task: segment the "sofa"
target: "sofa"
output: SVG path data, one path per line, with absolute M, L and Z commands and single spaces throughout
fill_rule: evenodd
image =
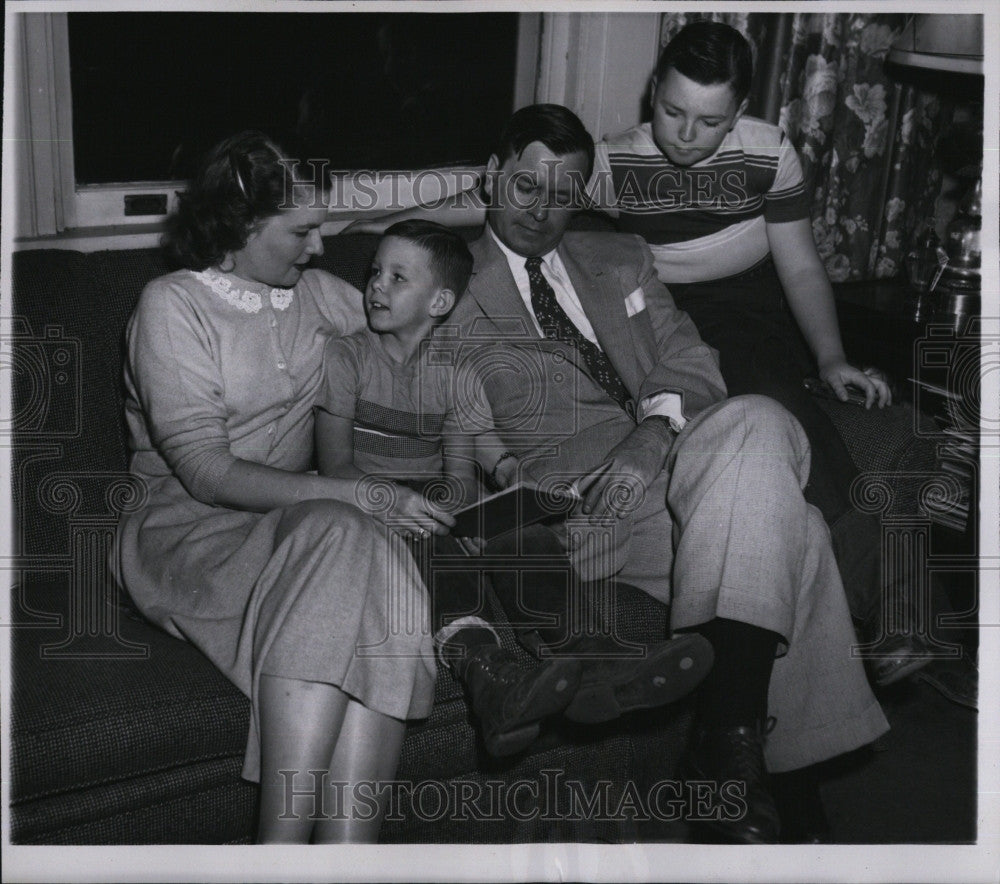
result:
M 106 570 L 118 514 L 142 503 L 142 490 L 128 474 L 121 375 L 124 326 L 145 283 L 168 269 L 158 249 L 82 252 L 43 248 L 13 255 L 13 324 L 4 350 L 13 385 L 13 420 L 5 425 L 12 457 L 13 548 L 11 610 L 10 838 L 20 844 L 249 843 L 255 830 L 256 787 L 240 778 L 250 703 L 193 648 L 142 620 Z M 383 825 L 383 842 L 678 841 L 692 837 L 683 819 L 684 789 L 664 795 L 657 785 L 672 778 L 692 723 L 688 702 L 583 729 L 556 721 L 546 724 L 539 740 L 520 756 L 498 760 L 485 756 L 458 683 L 442 668 L 430 718 L 409 724 L 397 777 L 410 796 Z M 934 470 L 934 448 L 911 434 L 913 415 L 904 407 L 878 417 L 834 402 L 826 406 L 846 433 L 862 469 L 897 484 L 894 508 L 916 512 L 919 492 L 904 480 Z M 667 609 L 640 593 L 623 591 L 606 619 L 626 641 L 657 641 L 667 632 Z M 328 236 L 318 265 L 359 287 L 364 286 L 376 236 Z M 501 622 L 502 642 L 524 656 L 509 627 Z M 644 806 L 653 793 L 659 796 L 657 808 Z

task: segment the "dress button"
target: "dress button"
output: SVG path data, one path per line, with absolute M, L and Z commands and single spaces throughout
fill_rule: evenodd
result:
M 270 322 L 272 328 L 275 328 L 277 325 L 276 319 L 272 316 Z
M 280 369 L 285 369 L 287 364 L 283 361 L 279 361 L 276 366 Z
M 269 426 L 267 432 L 269 435 L 273 435 L 275 431 L 274 426 Z

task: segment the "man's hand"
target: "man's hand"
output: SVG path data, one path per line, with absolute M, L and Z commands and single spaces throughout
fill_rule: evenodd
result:
M 387 227 L 392 222 L 384 219 L 369 219 L 371 220 L 359 219 L 351 222 L 338 232 L 341 234 L 382 234 Z
M 866 395 L 865 408 L 870 409 L 874 403 L 880 408 L 891 404 L 892 398 L 890 389 L 884 374 L 876 368 L 858 369 L 842 360 L 825 366 L 820 366 L 820 378 L 827 382 L 841 401 L 847 401 L 848 397 L 846 385 L 849 384 L 861 390 Z
M 674 432 L 662 420 L 646 420 L 641 423 L 611 451 L 605 460 L 593 470 L 576 481 L 576 485 L 583 497 L 578 511 L 596 520 L 609 515 L 622 518 L 636 510 L 641 503 L 647 489 L 663 467 L 675 437 Z

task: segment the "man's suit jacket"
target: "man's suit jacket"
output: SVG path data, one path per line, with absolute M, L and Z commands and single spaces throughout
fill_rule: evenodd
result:
M 450 318 L 444 335 L 452 335 L 465 368 L 474 367 L 487 395 L 497 429 L 506 446 L 523 458 L 540 458 L 543 470 L 575 475 L 598 464 L 635 426 L 634 422 L 590 377 L 571 344 L 539 338 L 530 313 L 519 294 L 505 257 L 488 232 L 470 246 L 476 264 L 469 286 Z M 692 321 L 676 307 L 666 288 L 656 278 L 649 249 L 638 236 L 589 232 L 568 232 L 557 249 L 600 344 L 636 402 L 652 394 L 665 391 L 680 393 L 684 415 L 690 419 L 726 395 L 715 352 L 700 339 Z

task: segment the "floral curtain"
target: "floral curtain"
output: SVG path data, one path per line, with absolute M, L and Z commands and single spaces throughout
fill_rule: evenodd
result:
M 894 39 L 899 35 L 908 17 L 902 14 L 777 14 L 750 13 L 666 14 L 661 21 L 661 47 L 687 22 L 701 18 L 721 19 L 741 31 L 750 41 L 755 53 L 755 78 L 749 113 L 780 124 L 797 148 L 812 201 L 813 234 L 831 281 L 894 277 L 901 271 L 904 257 L 924 219 L 933 214 L 942 176 L 934 161 L 935 138 L 953 111 L 938 96 L 896 83 L 885 72 L 884 60 Z

